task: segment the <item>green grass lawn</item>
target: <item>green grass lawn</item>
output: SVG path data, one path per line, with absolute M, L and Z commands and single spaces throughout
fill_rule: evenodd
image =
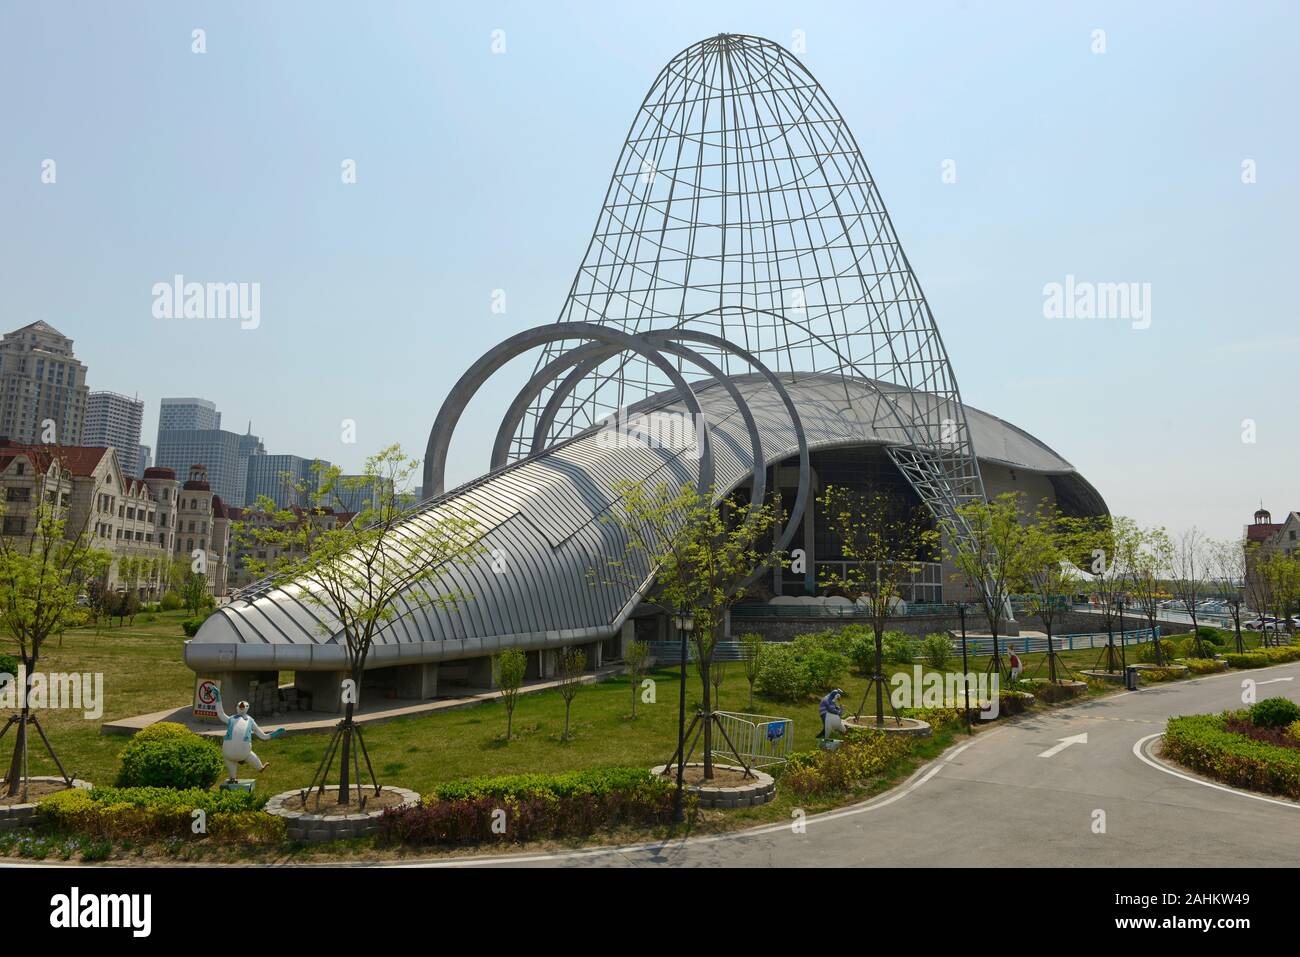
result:
M 631 720 L 631 690 L 624 676 L 581 688 L 572 706 L 572 740 L 561 741 L 565 705 L 556 690 L 520 696 L 514 716 L 515 739 L 504 742 L 505 708 L 501 701 L 366 727 L 364 732 L 379 780 L 423 791 L 439 782 L 462 777 L 620 765 L 653 765 L 667 761 L 675 748 L 678 692 L 676 669 L 654 671 L 656 703 L 638 703 L 636 720 Z M 72 631 L 48 644 L 39 670 L 104 673 L 104 718 L 86 721 L 79 712 L 45 711 L 40 718 L 70 773 L 97 783 L 112 783 L 125 737 L 99 734 L 102 721 L 186 705 L 192 698 L 193 674 L 182 662 L 182 611 L 138 616 L 134 625 Z M 258 744 L 258 754 L 272 765 L 260 776 L 259 789 L 268 794 L 307 784 L 328 741 L 327 734 L 308 734 Z M 756 699 L 751 706 L 741 664 L 729 662 L 719 707 L 793 718 L 795 750 L 813 748 L 819 723 L 816 698 L 793 704 Z M 858 708 L 867 679 L 852 673 L 841 682 L 849 711 Z M 1064 660 L 1075 670 L 1096 666 L 1099 649 L 1063 653 Z M 37 740 L 31 754 L 32 773 L 52 773 L 54 769 Z M 1026 676 L 1047 674 L 1039 655 L 1024 655 Z M 688 706 L 693 708 L 700 698 L 700 684 L 693 668 L 688 676 Z M 7 761 L 12 736 L 0 743 L 0 759 Z M 987 658 L 971 659 L 972 671 L 985 670 Z M 911 670 L 891 665 L 892 672 Z

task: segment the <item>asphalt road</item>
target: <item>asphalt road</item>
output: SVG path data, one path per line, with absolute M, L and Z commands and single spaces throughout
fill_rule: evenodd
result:
M 595 851 L 436 862 L 436 866 L 573 866 L 696 867 L 949 866 L 978 867 L 1063 866 L 1099 867 L 1156 865 L 1177 867 L 1294 866 L 1300 863 L 1300 804 L 1246 794 L 1198 780 L 1151 757 L 1150 751 L 1169 716 L 1241 708 L 1243 679 L 1259 682 L 1258 697 L 1284 696 L 1300 701 L 1300 662 L 1270 668 L 1212 676 L 1110 696 L 1053 712 L 1022 717 L 959 743 L 890 792 L 863 804 L 807 818 L 802 834 L 786 823 L 730 834 Z M 1057 747 L 1065 739 L 1084 734 L 1088 740 Z

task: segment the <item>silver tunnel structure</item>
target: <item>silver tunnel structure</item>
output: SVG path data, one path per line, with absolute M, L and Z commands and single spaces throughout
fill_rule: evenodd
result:
M 606 558 L 624 554 L 619 526 L 601 520 L 610 511 L 620 479 L 679 485 L 698 481 L 699 467 L 678 424 L 692 415 L 686 403 L 671 390 L 632 406 L 624 418 L 608 420 L 519 461 L 506 464 L 423 505 L 409 521 L 428 523 L 440 509 L 469 506 L 484 530 L 485 553 L 430 586 L 433 590 L 457 588 L 474 597 L 453 607 L 411 606 L 379 634 L 369 662 L 375 687 L 412 700 L 447 693 L 453 685 L 491 686 L 489 656 L 509 646 L 530 651 L 530 673 L 539 678 L 552 674 L 551 652 L 569 645 L 586 645 L 593 664 L 618 655 L 654 570 L 641 567 L 642 589 L 591 580 Z M 254 677 L 292 670 L 300 687 L 327 697 L 342 677 L 347 652 L 336 625 L 322 619 L 321 608 L 300 602 L 284 589 L 263 585 L 247 589 L 213 615 L 185 647 L 185 661 L 194 671 L 241 686 Z M 881 383 L 846 383 L 838 374 L 781 375 L 779 379 L 798 411 L 815 468 L 819 455 L 883 453 L 906 437 L 882 423 L 882 391 L 891 401 L 922 409 L 935 398 Z M 1073 514 L 1103 514 L 1106 507 L 1099 494 L 1065 459 L 1025 432 L 990 414 L 967 408 L 967 421 L 991 492 L 1018 489 L 1035 499 L 1048 496 Z M 799 441 L 782 397 L 762 375 L 753 373 L 730 379 L 750 410 L 761 439 L 769 488 L 791 500 L 799 484 Z M 756 471 L 748 429 L 731 395 L 715 381 L 697 380 L 689 384 L 708 427 L 715 464 L 716 496 L 751 487 Z M 800 547 L 815 542 L 815 529 L 804 521 Z

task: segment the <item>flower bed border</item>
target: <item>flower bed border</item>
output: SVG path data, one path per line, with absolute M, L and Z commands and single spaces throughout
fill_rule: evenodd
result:
M 287 801 L 301 797 L 302 788 L 278 793 L 267 802 L 264 812 L 285 819 L 287 840 L 309 843 L 320 843 L 369 836 L 377 832 L 379 818 L 385 809 L 358 812 L 344 816 L 329 816 L 288 809 L 284 806 Z M 404 799 L 398 807 L 417 806 L 420 802 L 420 795 L 412 790 L 384 784 L 383 789 L 400 795 Z M 339 785 L 327 785 L 324 792 L 337 794 Z

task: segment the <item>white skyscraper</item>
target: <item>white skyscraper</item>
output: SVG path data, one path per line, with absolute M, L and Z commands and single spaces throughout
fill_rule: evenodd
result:
M 140 439 L 144 405 L 143 401 L 108 391 L 90 392 L 87 402 L 82 445 L 96 447 L 111 447 L 116 450 L 118 462 L 125 476 L 133 478 L 142 476 L 143 467 L 140 463 Z

